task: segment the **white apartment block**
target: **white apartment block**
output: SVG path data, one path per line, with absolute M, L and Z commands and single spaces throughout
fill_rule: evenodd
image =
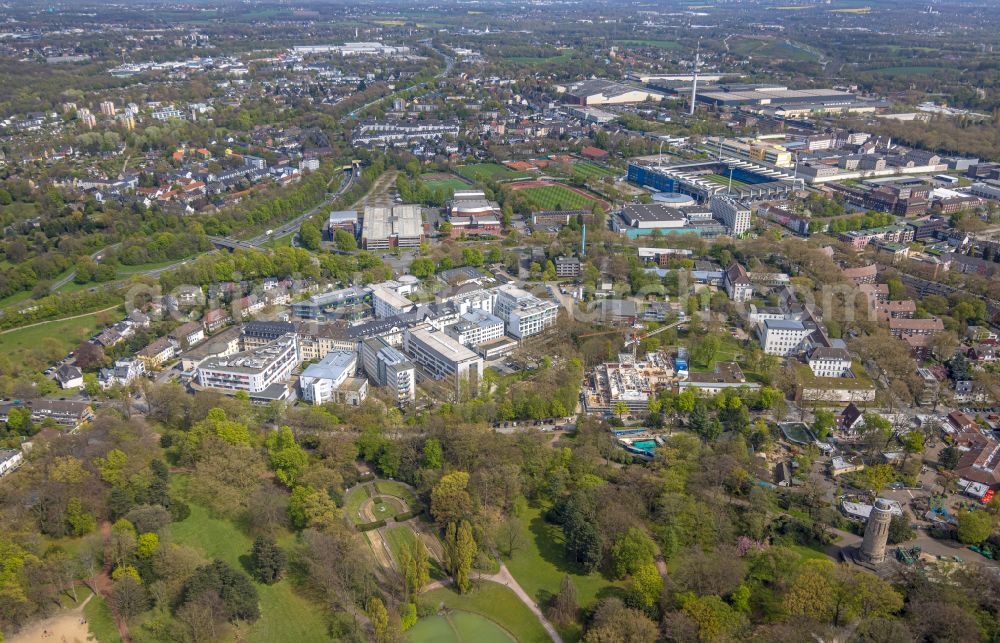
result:
M 493 314 L 480 310 L 474 309 L 462 315 L 458 322 L 444 328 L 445 333 L 463 345 L 469 347 L 474 347 L 486 342 L 498 339 L 504 336 L 505 324 L 503 320 Z
M 749 207 L 744 205 L 738 201 L 727 196 L 713 196 L 710 203 L 713 218 L 720 220 L 729 230 L 733 236 L 741 235 L 749 229 L 751 221 L 751 211 Z
M 368 339 L 361 343 L 361 355 L 363 372 L 378 386 L 383 386 L 395 391 L 398 403 L 405 403 L 415 400 L 415 388 L 416 378 L 414 365 L 408 358 L 382 338 L 377 337 Z
M 546 328 L 556 323 L 558 315 L 558 306 L 555 302 L 540 299 L 526 291 L 508 284 L 495 288 L 496 300 L 493 313 L 505 321 L 507 334 L 520 340 L 539 333 Z
M 810 354 L 808 364 L 814 375 L 818 377 L 837 378 L 849 376 L 852 363 L 849 352 L 842 348 L 817 347 Z
M 766 320 L 759 328 L 760 341 L 763 351 L 768 354 L 782 356 L 788 356 L 796 354 L 805 348 L 806 340 L 815 330 L 801 321 L 789 320 Z
M 16 469 L 23 463 L 23 455 L 20 450 L 8 449 L 0 449 L 0 478 Z
M 404 350 L 423 370 L 432 379 L 454 378 L 456 386 L 464 379 L 476 383 L 483 371 L 483 360 L 479 355 L 442 332 L 418 327 L 413 329 L 408 329 L 404 334 Z
M 385 288 L 375 288 L 372 293 L 372 302 L 376 319 L 384 319 L 398 316 L 411 311 L 416 307 L 416 304 L 405 297 L 392 290 Z
M 461 315 L 473 310 L 480 310 L 490 313 L 494 313 L 494 306 L 495 294 L 493 291 L 481 288 L 477 288 L 469 290 L 460 287 L 455 293 L 438 297 L 441 303 L 452 303 Z
M 350 351 L 332 351 L 320 361 L 307 367 L 300 375 L 299 384 L 303 399 L 315 405 L 331 402 L 342 402 L 357 406 L 365 399 L 367 392 L 367 380 L 355 378 L 354 374 L 357 368 L 357 353 Z
M 201 386 L 253 393 L 261 393 L 273 385 L 286 382 L 298 364 L 298 348 L 296 335 L 290 333 L 261 348 L 237 353 L 224 357 L 213 357 L 206 360 L 198 366 L 197 379 Z

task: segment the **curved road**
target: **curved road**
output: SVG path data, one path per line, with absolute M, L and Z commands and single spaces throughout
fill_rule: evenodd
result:
M 216 237 L 208 237 L 213 241 L 229 242 L 234 247 L 240 247 L 251 248 L 260 246 L 273 238 L 278 238 L 295 231 L 307 219 L 329 205 L 352 186 L 358 177 L 359 172 L 355 168 L 342 182 L 336 192 L 328 194 L 327 198 L 320 204 L 308 211 L 274 229 L 271 235 L 263 234 L 246 241 L 228 238 Z M 162 273 L 175 269 L 187 263 L 194 258 L 190 257 L 163 267 L 130 273 L 127 277 L 142 276 L 158 276 Z M 76 277 L 76 269 L 54 282 L 50 287 L 50 292 L 56 292 Z M 91 254 L 90 258 L 95 261 L 107 251 L 119 245 L 119 242 L 105 247 Z M 201 254 L 209 254 L 216 251 L 211 250 Z
M 392 97 L 404 92 L 412 90 L 430 84 L 430 82 L 449 75 L 455 63 L 455 59 L 436 48 L 429 42 L 429 41 L 425 44 L 432 50 L 443 58 L 445 63 L 445 69 L 433 77 L 432 81 L 427 81 L 396 90 L 386 95 L 372 101 L 352 111 L 347 115 L 351 118 L 356 118 L 357 114 Z

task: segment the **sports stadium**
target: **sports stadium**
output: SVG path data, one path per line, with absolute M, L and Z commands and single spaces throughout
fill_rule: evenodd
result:
M 715 195 L 727 194 L 740 201 L 784 198 L 795 189 L 795 182 L 787 174 L 753 163 L 736 159 L 724 158 L 720 160 L 698 161 L 665 165 L 630 163 L 628 167 L 628 180 L 641 186 L 664 192 L 687 194 L 703 204 Z

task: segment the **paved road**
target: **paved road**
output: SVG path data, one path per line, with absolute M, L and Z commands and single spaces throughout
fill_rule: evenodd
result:
M 273 238 L 279 238 L 297 230 L 304 221 L 329 205 L 353 185 L 360 173 L 356 170 L 345 177 L 337 191 L 329 195 L 321 204 L 274 229 L 271 235 L 263 234 L 245 241 L 228 238 L 209 237 L 215 241 L 230 242 L 233 246 L 250 248 L 258 247 Z M 170 271 L 194 259 L 188 258 L 162 267 L 129 273 L 128 277 L 141 276 L 157 277 L 162 273 Z M 55 292 L 75 278 L 77 272 L 74 270 L 50 285 L 50 291 Z M 117 243 L 108 246 L 91 254 L 91 259 L 97 261 L 104 253 L 121 244 Z M 211 250 L 202 254 L 210 254 L 216 251 Z
M 68 283 L 76 277 L 76 270 L 74 269 L 69 273 L 56 281 L 50 286 L 50 291 L 54 292 Z M 115 243 L 96 251 L 89 256 L 93 261 L 98 261 L 101 256 L 107 251 L 121 244 L 119 243 Z
M 434 51 L 444 59 L 445 63 L 445 69 L 439 73 L 430 81 L 415 84 L 395 91 L 391 93 L 369 102 L 349 113 L 349 118 L 355 118 L 359 112 L 363 112 L 369 108 L 402 93 L 428 85 L 435 80 L 439 79 L 448 75 L 451 71 L 456 60 L 428 43 L 428 47 Z

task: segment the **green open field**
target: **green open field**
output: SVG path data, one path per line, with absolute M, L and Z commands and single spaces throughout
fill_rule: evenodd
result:
M 517 597 L 510 589 L 496 583 L 483 582 L 468 594 L 460 595 L 450 588 L 437 589 L 423 594 L 419 600 L 436 606 L 442 605 L 453 610 L 460 610 L 484 616 L 501 628 L 509 632 L 512 638 L 520 643 L 541 643 L 551 641 L 538 619 Z M 502 641 L 506 639 L 466 638 L 453 639 L 443 638 L 426 638 L 424 627 L 430 627 L 432 634 L 442 635 L 447 633 L 439 626 L 422 626 L 423 619 L 407 633 L 409 640 L 413 642 L 459 640 L 464 641 Z
M 41 348 L 49 345 L 62 356 L 74 348 L 82 341 L 94 335 L 103 326 L 97 321 L 101 314 L 100 312 L 73 319 L 41 323 L 37 325 L 0 334 L 0 349 L 7 353 Z M 118 315 L 114 310 L 107 313 L 113 318 Z
M 529 177 L 531 173 L 525 172 L 518 172 L 499 164 L 491 163 L 478 164 L 463 166 L 456 168 L 456 173 L 472 181 L 505 181 Z
M 525 591 L 542 606 L 558 592 L 564 575 L 569 575 L 576 589 L 579 605 L 583 608 L 589 608 L 600 598 L 621 593 L 621 585 L 604 577 L 599 573 L 584 573 L 577 565 L 566 560 L 564 556 L 564 536 L 561 527 L 546 522 L 543 517 L 544 510 L 540 507 L 529 507 L 521 519 L 524 526 L 526 546 L 515 551 L 513 557 L 507 561 L 507 567 Z M 560 632 L 567 641 L 577 641 L 581 633 L 578 626 L 560 627 Z
M 289 579 L 285 578 L 272 585 L 255 584 L 260 596 L 261 618 L 246 630 L 248 641 L 268 642 L 281 640 L 294 641 L 330 641 L 322 609 L 295 591 Z M 205 508 L 196 504 L 191 504 L 191 515 L 184 521 L 170 525 L 172 542 L 190 546 L 200 551 L 208 560 L 221 559 L 235 568 L 245 570 L 240 559 L 249 554 L 253 541 L 231 522 L 212 517 Z
M 565 62 L 571 59 L 572 55 L 572 50 L 566 50 L 556 55 L 547 57 L 536 57 L 520 56 L 507 58 L 507 60 L 517 63 L 534 65 L 543 63 L 547 64 Z
M 579 161 L 573 164 L 572 169 L 573 176 L 581 180 L 586 180 L 592 178 L 602 178 L 608 176 L 613 176 L 617 173 L 604 166 L 586 161 Z
M 451 177 L 453 178 L 422 180 L 431 190 L 436 191 L 443 188 L 444 189 L 453 191 L 469 189 L 471 186 L 464 181 L 456 177 Z
M 734 38 L 729 41 L 731 52 L 737 55 L 746 56 L 752 56 L 760 58 L 776 58 L 793 61 L 806 62 L 816 60 L 816 56 L 808 51 L 794 47 L 782 41 Z
M 513 636 L 493 621 L 477 614 L 461 611 L 454 611 L 444 616 L 437 615 L 421 619 L 407 634 L 407 639 L 413 643 L 460 643 L 465 642 L 474 643 L 507 643 L 516 640 Z
M 517 191 L 526 197 L 532 206 L 542 211 L 565 210 L 591 210 L 596 200 L 572 191 L 560 185 L 544 186 L 527 188 Z

